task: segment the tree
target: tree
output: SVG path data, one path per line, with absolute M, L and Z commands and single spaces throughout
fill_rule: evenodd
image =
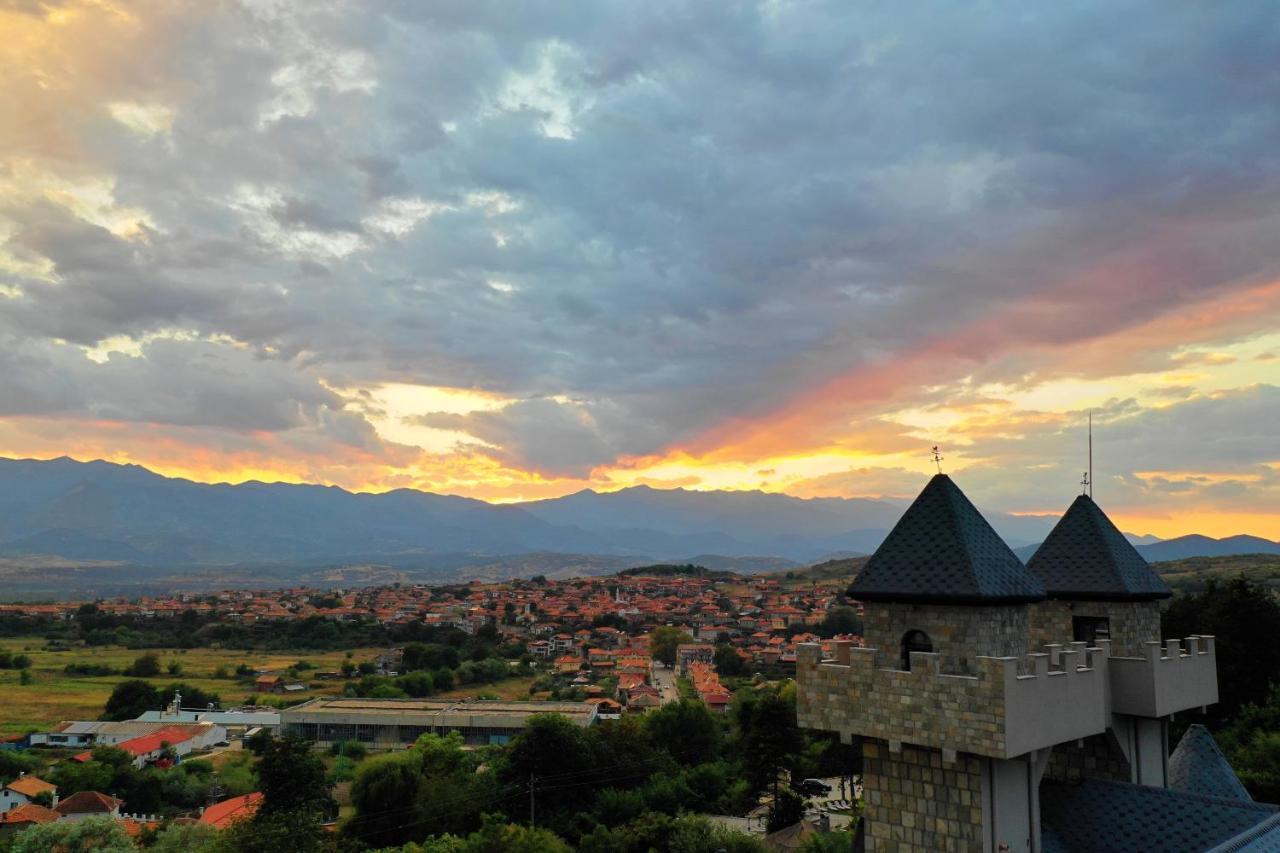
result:
M 650 649 L 654 658 L 661 662 L 669 668 L 675 665 L 677 654 L 677 649 L 680 644 L 692 642 L 691 636 L 675 627 L 667 626 L 662 626 L 653 630 L 650 635 Z
M 1219 703 L 1209 708 L 1208 719 L 1216 723 L 1231 719 L 1246 703 L 1265 704 L 1273 683 L 1280 682 L 1280 645 L 1273 640 L 1280 631 L 1280 606 L 1266 587 L 1240 577 L 1222 583 L 1210 578 L 1203 592 L 1175 597 L 1163 618 L 1163 637 L 1185 637 L 1195 634 L 1210 634 L 1216 636 L 1216 654 L 1218 667 Z
M 210 825 L 195 823 L 193 824 L 172 824 L 160 831 L 152 845 L 146 849 L 151 853 L 200 853 L 215 850 L 219 839 L 218 830 Z
M 475 755 L 465 751 L 462 736 L 453 733 L 445 737 L 428 734 L 422 736 L 409 751 L 375 757 L 366 762 L 357 773 L 350 796 L 357 812 L 345 829 L 345 833 L 372 845 L 402 844 L 411 839 L 429 835 L 470 832 L 481 826 L 481 812 L 487 803 L 500 798 L 488 775 L 477 773 Z
M 526 827 L 507 823 L 497 816 L 487 816 L 480 830 L 470 835 L 461 849 L 461 853 L 572 853 L 572 849 L 559 837 L 544 829 Z
M 30 827 L 16 837 L 10 849 L 11 853 L 111 853 L 136 853 L 137 849 L 120 823 L 108 817 L 95 817 L 73 822 L 57 822 Z
M 204 708 L 210 705 L 217 707 L 221 705 L 220 696 L 196 686 L 183 682 L 167 685 L 161 696 L 166 697 L 172 697 L 177 693 L 181 694 L 183 706 L 189 708 Z
M 862 621 L 854 608 L 847 606 L 836 606 L 829 609 L 824 617 L 817 627 L 817 632 L 821 638 L 829 638 L 839 634 L 861 634 L 863 630 Z
M 276 853 L 283 849 L 305 853 L 334 849 L 334 842 L 322 825 L 322 821 L 336 813 L 337 808 L 330 792 L 325 765 L 307 741 L 293 737 L 278 738 L 268 737 L 260 743 L 260 757 L 256 769 L 263 798 L 259 809 L 251 819 L 235 822 L 224 834 L 223 839 L 234 850 L 246 853 Z
M 649 812 L 620 827 L 610 830 L 601 825 L 580 840 L 577 849 L 580 853 L 647 853 L 658 850 L 674 853 L 766 853 L 770 850 L 764 841 L 713 823 L 704 816 L 684 815 L 675 818 L 655 812 Z
M 771 786 L 777 799 L 779 773 L 792 763 L 803 742 L 796 721 L 794 690 L 781 690 L 761 689 L 751 693 L 741 691 L 735 699 L 734 715 L 737 728 L 736 740 L 747 778 L 754 790 L 759 791 Z
M 157 689 L 146 681 L 138 680 L 127 680 L 117 684 L 108 700 L 100 719 L 110 721 L 118 721 L 134 719 L 149 710 L 159 709 L 163 702 Z
M 692 765 L 713 760 L 716 756 L 722 739 L 723 725 L 704 703 L 690 699 L 683 699 L 656 709 L 645 716 L 644 721 L 653 742 L 681 763 Z
M 124 671 L 125 675 L 141 678 L 158 677 L 161 673 L 160 657 L 152 651 L 136 658 L 133 664 Z
M 714 658 L 715 667 L 718 674 L 725 677 L 733 677 L 745 674 L 747 667 L 738 651 L 729 644 L 721 644 L 716 647 Z
M 794 825 L 804 817 L 805 801 L 802 796 L 788 788 L 781 788 L 776 791 L 774 799 L 768 811 L 767 832 L 773 832 Z

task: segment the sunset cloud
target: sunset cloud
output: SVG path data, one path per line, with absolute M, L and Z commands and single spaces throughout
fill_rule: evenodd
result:
M 0 400 L 0 454 L 112 458 L 201 479 L 284 478 L 375 490 L 409 486 L 507 500 L 647 483 L 827 494 L 909 496 L 928 472 L 934 443 L 984 508 L 1040 512 L 1064 507 L 1078 477 L 1081 422 L 1094 409 L 1107 507 L 1161 531 L 1251 532 L 1280 538 L 1279 453 L 1258 430 L 1276 410 L 1280 283 L 1277 53 L 1280 39 L 1269 3 L 1147 8 L 1099 2 L 1029 7 L 985 19 L 962 7 L 870 7 L 839 3 L 613 3 L 570 9 L 556 2 L 98 2 L 0 3 Z

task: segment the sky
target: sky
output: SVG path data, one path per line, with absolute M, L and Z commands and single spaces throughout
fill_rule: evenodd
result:
M 1060 514 L 1080 489 L 1093 413 L 1095 498 L 1127 531 L 1280 536 L 1280 168 L 1280 21 L 1271 2 L 876 3 L 812 0 L 685 2 L 211 0 L 0 0 L 0 456 L 103 458 L 199 480 L 317 482 L 376 492 L 405 486 L 506 502 L 633 485 L 909 498 L 935 469 L 929 448 L 940 445 L 944 469 L 985 509 Z

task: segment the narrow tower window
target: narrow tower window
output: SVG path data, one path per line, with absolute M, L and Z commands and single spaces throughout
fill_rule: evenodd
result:
M 1072 616 L 1073 640 L 1089 643 L 1104 639 L 1110 639 L 1109 617 L 1083 616 Z
M 905 634 L 902 641 L 902 653 L 901 670 L 910 671 L 911 667 L 910 652 L 922 652 L 931 653 L 933 649 L 931 641 L 927 634 L 919 630 L 912 630 Z

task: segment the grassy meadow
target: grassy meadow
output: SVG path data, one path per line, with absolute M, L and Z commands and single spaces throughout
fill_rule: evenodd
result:
M 0 735 L 19 734 L 35 729 L 44 729 L 62 720 L 90 720 L 98 718 L 115 684 L 130 677 L 121 675 L 84 677 L 66 675 L 64 669 L 68 663 L 99 664 L 122 670 L 142 654 L 153 651 L 159 655 L 163 675 L 146 680 L 160 689 L 179 681 L 219 695 L 225 705 L 241 702 L 252 694 L 252 688 L 232 678 L 214 678 L 214 671 L 223 666 L 231 674 L 242 662 L 256 669 L 283 670 L 303 659 L 321 670 L 337 670 L 347 655 L 342 651 L 259 652 L 223 649 L 130 649 L 122 647 L 88 647 L 59 651 L 44 650 L 42 638 L 0 638 L 0 647 L 14 654 L 25 654 L 32 658 L 32 684 L 22 686 L 18 670 L 0 670 Z M 300 673 L 299 681 L 322 684 L 320 688 L 307 690 L 306 697 L 341 693 L 343 681 L 315 682 L 314 671 Z M 381 649 L 353 649 L 355 662 L 374 659 Z M 180 675 L 170 675 L 166 669 L 172 661 L 183 667 Z M 496 694 L 507 685 L 489 685 Z

